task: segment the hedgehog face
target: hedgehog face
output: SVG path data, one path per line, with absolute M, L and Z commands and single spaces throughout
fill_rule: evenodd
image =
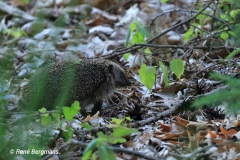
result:
M 131 84 L 131 83 L 127 78 L 125 74 L 123 69 L 119 66 L 116 64 L 110 64 L 108 67 L 111 74 L 113 75 L 115 82 L 116 87 L 130 86 Z

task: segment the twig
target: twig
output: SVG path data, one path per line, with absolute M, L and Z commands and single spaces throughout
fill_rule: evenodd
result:
M 127 149 L 123 148 L 109 146 L 109 148 L 110 148 L 115 152 L 119 152 L 128 154 L 136 156 L 142 158 L 149 160 L 163 160 L 163 158 L 151 157 L 147 156 L 146 154 L 142 153 Z M 82 147 L 87 147 L 88 143 L 84 143 L 84 142 L 73 139 L 71 139 L 71 140 L 63 144 L 59 147 L 56 149 L 59 151 L 63 149 L 72 144 L 77 145 L 84 146 Z M 45 156 L 42 160 L 46 160 L 53 156 L 54 155 L 49 155 Z
M 172 105 L 170 109 L 163 112 L 159 113 L 155 116 L 152 117 L 145 120 L 139 121 L 140 122 L 131 123 L 131 127 L 136 128 L 140 126 L 143 126 L 147 124 L 158 120 L 165 116 L 172 114 L 175 111 L 182 105 L 184 101 L 182 100 L 175 100 L 174 102 L 176 103 Z
M 151 39 L 147 41 L 148 44 L 151 43 L 158 38 L 172 30 L 184 24 L 189 22 L 193 19 L 195 18 L 205 10 L 212 2 L 209 2 L 204 8 L 195 15 L 190 18 L 189 19 L 185 21 L 175 25 L 164 31 L 157 35 Z
M 210 149 L 212 147 L 217 147 L 225 145 L 232 143 L 235 143 L 232 141 L 228 141 L 230 142 L 226 142 L 219 144 L 207 146 L 200 148 L 200 147 L 195 150 L 192 152 L 188 154 L 182 155 L 177 154 L 173 153 L 169 153 L 169 155 L 175 156 L 176 158 L 189 159 L 193 157 L 197 154 Z
M 214 93 L 216 93 L 220 91 L 221 90 L 223 90 L 229 88 L 228 84 L 227 86 L 220 87 L 214 90 L 212 90 L 212 91 L 201 95 L 195 96 L 196 99 L 210 95 Z
M 190 13 L 188 12 L 197 13 L 199 12 L 195 10 L 190 11 L 181 9 L 171 9 L 173 10 L 169 10 L 164 12 L 157 15 L 153 18 L 152 19 L 151 25 L 152 23 L 153 25 L 153 21 L 154 21 L 159 17 L 165 14 L 172 12 L 180 12 L 178 11 L 183 12 L 185 12 Z M 231 30 L 233 29 L 224 21 L 223 20 L 216 17 L 212 15 L 211 15 L 203 12 L 199 13 L 213 18 L 214 19 L 218 20 L 219 21 L 225 25 Z

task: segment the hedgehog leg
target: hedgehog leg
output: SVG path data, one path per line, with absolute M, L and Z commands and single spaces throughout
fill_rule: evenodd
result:
M 102 108 L 103 101 L 101 100 L 99 100 L 94 103 L 94 107 L 92 109 L 91 115 L 93 115 Z
M 82 116 L 86 117 L 88 114 L 89 113 L 85 111 L 87 110 L 83 107 L 82 106 L 80 112 Z

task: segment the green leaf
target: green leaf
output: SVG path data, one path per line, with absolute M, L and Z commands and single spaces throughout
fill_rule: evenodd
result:
M 44 108 L 38 109 L 40 113 L 45 113 L 47 114 L 41 114 L 41 116 L 46 117 L 50 115 L 48 113 L 45 112 L 47 112 L 46 108 L 42 107 Z
M 228 33 L 224 32 L 223 31 L 220 35 L 221 39 L 225 40 L 229 38 L 229 37 Z
M 92 128 L 92 126 L 87 123 L 83 123 L 82 126 L 85 127 L 89 132 Z
M 117 127 L 113 128 L 113 130 L 112 135 L 115 137 L 120 137 L 128 135 L 134 133 L 138 133 L 138 130 L 134 129 L 131 129 L 123 127 Z
M 179 80 L 184 71 L 184 64 L 182 60 L 180 59 L 175 59 L 170 62 L 170 67 L 171 69 L 177 77 Z
M 75 115 L 79 113 L 79 110 L 82 108 L 79 106 L 79 102 L 77 101 L 76 101 L 70 106 L 72 107 L 65 107 L 65 106 L 61 109 L 63 109 L 63 113 L 67 121 L 68 120 L 72 120 Z
M 115 123 L 115 124 L 119 125 L 125 120 L 123 119 L 113 118 L 111 122 Z
M 126 139 L 121 137 L 110 137 L 112 138 L 108 138 L 108 143 L 113 144 L 121 143 L 125 143 L 126 141 Z
M 127 53 L 123 55 L 125 61 L 128 60 L 128 59 L 130 55 L 130 53 Z
M 229 60 L 230 59 L 235 56 L 235 55 L 240 53 L 240 49 L 237 49 L 233 51 L 226 57 L 225 61 Z
M 84 160 L 88 160 L 91 155 L 91 153 L 92 153 L 94 149 L 98 147 L 99 143 L 98 139 L 93 139 L 88 145 L 85 149 L 83 153 L 83 155 L 82 159 Z
M 99 148 L 99 152 L 100 160 L 116 160 L 116 158 L 112 149 L 111 149 L 106 145 L 101 145 Z
M 196 19 L 198 19 L 200 23 L 200 25 L 203 25 L 204 20 L 206 17 L 206 15 L 201 14 L 197 16 Z
M 81 111 L 79 110 L 81 109 L 79 101 L 75 101 L 71 106 L 71 108 L 77 111 Z
M 25 4 L 29 4 L 29 1 L 31 0 L 21 0 L 21 2 L 23 2 Z
M 196 33 L 194 33 L 194 28 L 192 27 L 191 26 L 185 34 L 184 37 L 184 42 L 186 42 L 192 37 L 196 36 Z
M 130 24 L 130 25 L 127 36 L 126 37 L 125 43 L 124 46 L 126 47 L 132 45 L 130 44 L 144 43 L 145 43 L 145 36 L 147 37 L 151 37 L 151 34 L 145 29 L 140 21 L 137 20 Z M 132 36 L 131 43 L 129 41 L 131 37 L 132 34 Z M 124 58 L 125 60 L 129 57 L 125 56 Z
M 18 28 L 10 28 L 12 29 L 8 29 L 7 32 L 7 33 L 11 35 L 15 38 L 18 38 L 22 36 L 26 36 L 27 38 L 27 34 L 22 30 Z
M 149 38 L 151 37 L 151 35 L 142 25 L 138 25 L 137 27 L 137 31 L 143 35 Z
M 146 53 L 152 55 L 152 51 L 148 48 L 150 47 L 148 47 L 144 49 L 144 53 Z
M 93 150 L 89 150 L 83 155 L 82 160 L 89 160 L 90 156 L 91 157 Z
M 130 32 L 133 32 L 136 28 L 138 24 L 138 21 L 137 20 L 135 21 L 132 23 L 131 22 L 130 28 Z
M 144 43 L 145 42 L 144 38 L 144 34 L 143 36 L 140 32 L 136 31 L 133 35 L 132 40 L 132 44 Z
M 125 119 L 128 121 L 132 122 L 132 121 L 131 117 L 126 117 Z
M 129 28 L 128 32 L 125 42 L 124 46 L 127 47 L 128 46 L 131 33 L 130 29 Z
M 48 127 L 51 122 L 51 117 L 47 116 L 49 117 L 41 117 L 41 124 L 46 127 L 47 125 Z
M 60 114 L 58 113 L 52 113 L 52 115 L 57 122 L 59 123 L 60 121 Z
M 163 73 L 164 78 L 164 82 L 166 86 L 169 86 L 169 80 L 168 75 L 168 71 L 164 64 L 162 63 L 164 62 L 159 61 L 159 64 L 161 69 Z
M 99 138 L 99 142 L 100 141 L 107 139 L 107 136 L 102 132 L 98 132 L 97 134 Z
M 169 1 L 170 0 L 161 0 L 161 3 L 165 3 Z
M 230 3 L 230 0 L 220 0 L 220 3 Z
M 69 126 L 67 126 L 66 129 L 66 131 L 63 130 L 62 134 L 63 132 L 63 136 L 66 140 L 67 141 L 71 139 L 73 134 L 73 131 L 71 127 Z
M 74 110 L 69 107 L 63 107 L 63 113 L 65 117 L 66 120 L 72 120 L 75 115 L 77 114 L 75 110 Z
M 236 37 L 238 36 L 234 33 L 236 32 L 230 31 L 227 32 L 234 37 Z
M 230 13 L 230 15 L 233 19 L 237 18 L 237 17 L 239 14 L 240 10 L 238 9 L 234 10 L 233 9 Z
M 147 87 L 149 91 L 151 91 L 153 86 L 154 86 L 155 80 L 156 72 L 155 68 L 151 66 L 147 66 L 146 64 L 143 64 L 140 69 L 139 74 L 140 74 L 140 78 L 143 84 Z

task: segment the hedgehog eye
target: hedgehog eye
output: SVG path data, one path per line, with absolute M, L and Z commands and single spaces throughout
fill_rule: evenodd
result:
M 121 72 L 120 76 L 123 77 L 124 77 L 124 73 Z
M 113 74 L 113 70 L 114 66 L 111 64 L 108 66 L 109 72 Z

